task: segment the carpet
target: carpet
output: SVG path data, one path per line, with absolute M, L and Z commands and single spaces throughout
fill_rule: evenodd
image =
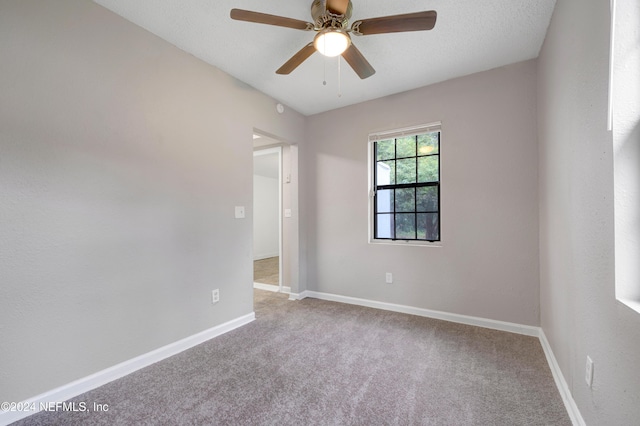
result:
M 256 321 L 73 399 L 78 402 L 109 404 L 108 412 L 40 413 L 16 423 L 20 425 L 131 425 L 135 424 L 246 425 L 571 425 L 537 338 L 404 314 L 314 299 L 290 301 L 283 294 L 254 290 Z
M 254 261 L 254 282 L 262 283 L 264 284 L 279 285 L 279 257 L 272 257 L 268 258 Z

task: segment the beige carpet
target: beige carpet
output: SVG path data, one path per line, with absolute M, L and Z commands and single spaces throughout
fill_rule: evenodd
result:
M 61 412 L 40 413 L 21 421 L 20 425 L 384 425 L 493 426 L 571 425 L 538 338 L 386 311 L 308 298 L 300 301 L 289 301 L 284 294 L 254 290 L 256 318 L 254 322 L 75 398 L 76 402 L 109 404 L 108 412 Z
M 262 283 L 264 284 L 279 285 L 279 257 L 273 257 L 265 259 L 259 260 L 254 261 L 254 282 Z

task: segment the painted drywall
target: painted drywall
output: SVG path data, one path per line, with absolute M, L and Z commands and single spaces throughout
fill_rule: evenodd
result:
M 278 256 L 280 247 L 280 229 L 279 220 L 280 202 L 279 177 L 279 153 L 264 155 L 254 155 L 253 196 L 253 227 L 253 256 L 254 260 Z
M 308 289 L 317 291 L 529 325 L 539 325 L 536 97 L 535 61 L 528 61 L 313 116 L 308 117 L 308 148 L 303 157 L 306 186 L 300 191 L 307 199 L 304 204 L 308 218 Z M 442 248 L 368 244 L 368 133 L 442 121 L 441 176 Z M 385 284 L 385 272 L 393 272 L 394 284 Z
M 0 2 L 0 340 L 0 401 L 21 401 L 253 311 L 252 300 L 252 132 L 256 127 L 303 146 L 305 118 L 287 107 L 282 115 L 276 112 L 275 101 L 95 4 L 84 0 L 28 1 Z M 247 219 L 234 219 L 234 206 L 246 206 Z M 219 288 L 221 301 L 213 307 L 210 300 L 213 288 Z
M 612 135 L 607 129 L 607 107 L 609 44 L 609 1 L 558 0 L 548 33 L 538 61 L 538 109 L 539 159 L 541 324 L 581 414 L 587 425 L 636 425 L 640 416 L 640 314 L 615 300 L 614 257 L 614 181 Z M 592 389 L 585 382 L 585 365 L 587 355 L 595 362 Z

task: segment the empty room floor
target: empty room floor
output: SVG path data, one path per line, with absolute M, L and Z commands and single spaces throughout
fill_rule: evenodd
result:
M 374 425 L 378 424 L 427 425 L 571 425 L 570 421 L 537 338 L 410 315 L 308 298 L 300 301 L 288 301 L 286 295 L 254 289 L 256 321 L 75 398 L 71 401 L 110 405 L 107 412 L 62 412 L 40 413 L 21 421 L 17 425 L 168 424 L 273 425 Z

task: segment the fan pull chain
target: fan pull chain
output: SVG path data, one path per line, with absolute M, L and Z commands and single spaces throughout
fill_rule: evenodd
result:
M 338 97 L 341 97 L 342 93 L 341 92 L 341 58 L 342 57 L 338 56 Z
M 323 62 L 323 84 L 325 87 L 327 83 L 326 80 L 326 67 L 327 57 L 324 57 Z M 327 39 L 323 38 L 323 42 L 325 51 L 326 51 L 326 40 Z
M 327 85 L 326 76 L 326 64 L 327 60 L 326 56 L 323 60 L 323 85 L 325 86 Z

